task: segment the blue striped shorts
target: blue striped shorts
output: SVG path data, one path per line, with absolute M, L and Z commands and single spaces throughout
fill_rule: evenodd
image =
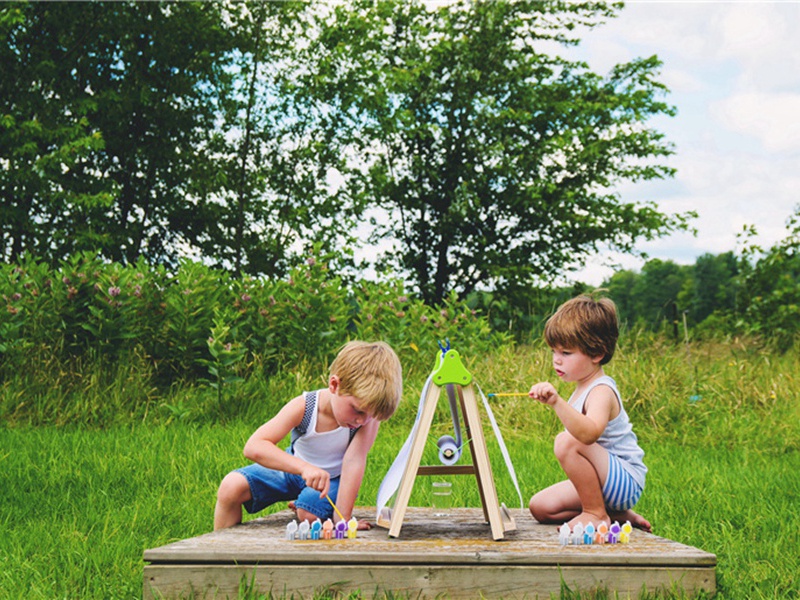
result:
M 607 479 L 603 488 L 603 494 L 607 507 L 613 511 L 623 511 L 632 508 L 638 501 L 643 491 L 641 487 L 633 478 L 622 466 L 620 460 L 612 454 L 608 452 L 609 462 Z

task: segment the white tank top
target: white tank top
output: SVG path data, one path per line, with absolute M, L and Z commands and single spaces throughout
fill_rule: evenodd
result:
M 343 457 L 350 441 L 350 429 L 346 427 L 339 427 L 330 431 L 319 433 L 316 429 L 319 406 L 318 398 L 322 390 L 318 390 L 315 396 L 316 400 L 306 432 L 294 442 L 293 449 L 294 455 L 313 465 L 328 471 L 332 479 L 341 475 Z
M 639 445 L 628 416 L 624 409 L 615 381 L 610 376 L 604 375 L 591 383 L 587 389 L 579 397 L 571 396 L 569 402 L 570 406 L 583 414 L 584 405 L 590 391 L 599 385 L 606 385 L 613 391 L 619 404 L 620 413 L 609 422 L 597 442 L 602 447 L 619 459 L 623 467 L 643 489 L 644 488 L 647 469 L 643 462 L 644 452 Z

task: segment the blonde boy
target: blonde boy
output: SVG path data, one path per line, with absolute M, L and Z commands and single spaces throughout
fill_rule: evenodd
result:
M 327 388 L 305 393 L 291 400 L 271 419 L 254 432 L 244 447 L 244 454 L 253 464 L 231 472 L 222 480 L 218 491 L 214 517 L 214 530 L 221 529 L 242 522 L 242 506 L 250 513 L 255 513 L 279 501 L 290 501 L 300 520 L 338 518 L 326 496 L 335 502 L 345 520 L 350 519 L 365 470 L 367 455 L 375 440 L 380 422 L 389 419 L 395 411 L 402 396 L 402 369 L 397 355 L 387 343 L 354 341 L 343 347 L 331 365 Z M 286 452 L 277 446 L 291 432 L 292 446 Z M 360 522 L 360 528 L 368 528 L 369 524 Z

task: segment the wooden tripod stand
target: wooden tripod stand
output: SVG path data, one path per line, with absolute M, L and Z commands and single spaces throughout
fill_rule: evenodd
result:
M 412 439 L 408 458 L 389 519 L 379 516 L 377 525 L 388 528 L 390 537 L 398 537 L 400 532 L 416 476 L 443 474 L 456 475 L 475 474 L 486 521 L 490 524 L 493 540 L 503 539 L 505 531 L 516 530 L 516 525 L 506 507 L 499 504 L 472 381 L 472 376 L 463 365 L 459 355 L 455 350 L 449 349 L 439 356 L 437 366 L 431 376 L 431 383 L 428 387 L 420 409 L 421 413 Z M 420 465 L 423 452 L 443 386 L 454 386 L 459 398 L 466 434 L 473 463 L 469 465 Z

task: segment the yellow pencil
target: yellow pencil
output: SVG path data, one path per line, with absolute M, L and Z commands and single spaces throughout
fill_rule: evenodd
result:
M 487 394 L 487 397 L 492 397 L 513 396 L 527 396 L 530 394 L 527 392 L 514 392 L 512 393 L 491 393 Z
M 344 517 L 330 497 L 326 495 L 325 497 L 326 497 L 334 509 L 335 511 L 342 521 L 345 521 Z

